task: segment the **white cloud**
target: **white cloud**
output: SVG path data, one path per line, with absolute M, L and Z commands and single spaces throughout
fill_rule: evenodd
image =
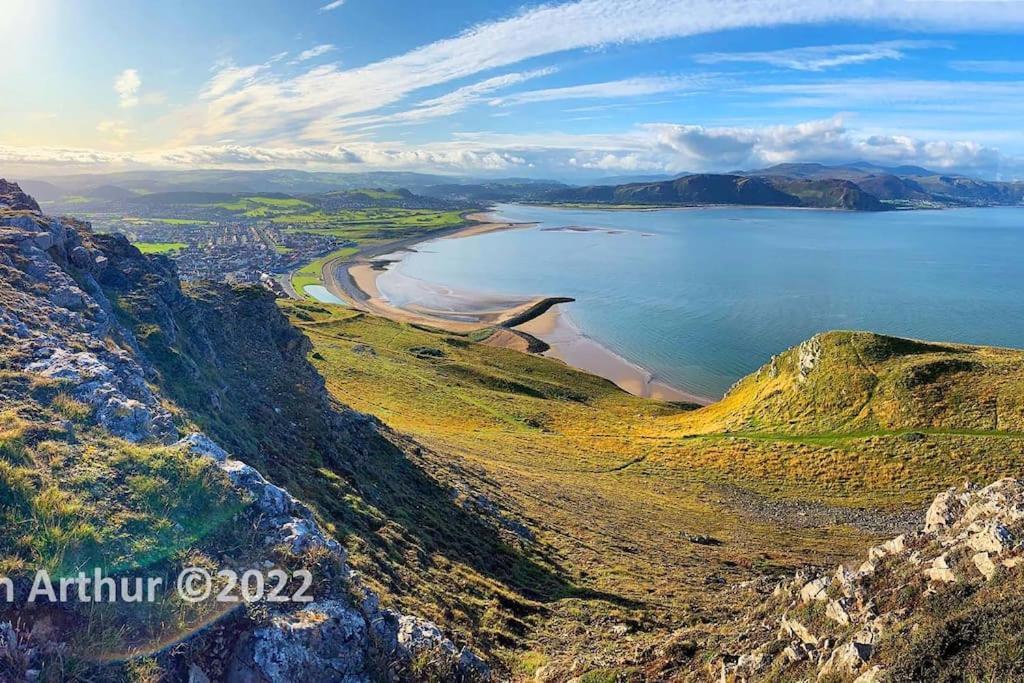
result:
M 454 114 L 482 101 L 485 95 L 534 79 L 550 75 L 556 72 L 557 68 L 544 68 L 525 72 L 513 72 L 490 78 L 459 88 L 443 95 L 418 102 L 409 109 L 391 114 L 352 118 L 343 122 L 347 126 L 373 127 L 388 124 L 418 122 Z
M 294 64 L 306 61 L 323 55 L 335 50 L 337 48 L 332 44 L 321 44 L 301 52 L 291 63 Z
M 814 46 L 757 52 L 707 53 L 695 56 L 696 61 L 706 64 L 714 64 L 732 62 L 764 63 L 773 66 L 805 71 L 821 71 L 832 68 L 881 60 L 898 60 L 903 58 L 907 51 L 938 48 L 949 48 L 948 44 L 934 41 L 911 41 L 905 40 L 870 43 Z
M 492 100 L 492 105 L 509 105 L 571 99 L 595 99 L 624 98 L 694 89 L 708 83 L 708 78 L 704 77 L 695 78 L 673 77 L 639 77 L 635 78 L 523 92 Z
M 256 75 L 268 68 L 267 64 L 252 65 L 245 67 L 238 67 L 232 64 L 226 64 L 219 67 L 205 85 L 200 94 L 200 99 L 214 99 L 222 96 L 234 89 L 255 83 Z
M 1024 2 L 881 2 L 873 0 L 852 0 L 841 3 L 830 0 L 583 0 L 532 8 L 510 18 L 473 27 L 458 36 L 426 45 L 407 53 L 358 68 L 345 70 L 332 66 L 317 67 L 297 76 L 261 72 L 257 78 L 222 93 L 210 103 L 204 120 L 184 137 L 197 142 L 212 141 L 228 136 L 263 141 L 286 129 L 331 130 L 345 117 L 395 104 L 412 92 L 545 55 L 612 44 L 646 42 L 747 27 L 765 27 L 845 21 L 883 23 L 887 28 L 900 27 L 921 30 L 973 30 L 1014 31 L 1024 27 Z
M 557 175 L 573 172 L 644 171 L 674 173 L 685 171 L 725 171 L 799 161 L 839 162 L 860 159 L 886 164 L 915 164 L 944 171 L 973 173 L 986 177 L 1024 177 L 1024 159 L 1005 155 L 994 147 L 973 140 L 929 138 L 906 134 L 875 134 L 849 129 L 840 117 L 785 125 L 754 127 L 711 127 L 670 123 L 647 124 L 618 134 L 585 135 L 557 133 L 516 135 L 479 133 L 463 134 L 451 141 L 410 146 L 401 143 L 354 141 L 344 145 L 307 146 L 199 145 L 121 153 L 83 149 L 0 147 L 0 163 L 10 167 L 86 165 L 108 169 L 130 167 L 183 168 L 211 167 L 240 168 L 304 167 L 314 169 L 380 169 L 504 173 L 536 168 L 540 174 Z
M 320 12 L 324 12 L 331 11 L 340 7 L 345 3 L 345 0 L 334 0 L 320 7 Z
M 138 92 L 142 82 L 137 69 L 124 69 L 115 79 L 113 88 L 119 97 L 119 106 L 123 108 L 129 108 L 137 106 L 139 102 Z

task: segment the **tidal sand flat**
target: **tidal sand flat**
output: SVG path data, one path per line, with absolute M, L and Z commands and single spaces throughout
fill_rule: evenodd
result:
M 1019 283 L 1024 281 L 1024 209 L 996 208 L 874 213 L 758 208 L 669 209 L 650 211 L 603 211 L 500 204 L 493 213 L 495 222 L 532 223 L 534 227 L 421 243 L 376 279 L 382 295 L 401 309 L 422 296 L 433 302 L 423 308 L 456 308 L 475 293 L 492 302 L 565 295 L 577 301 L 562 307 L 582 336 L 682 393 L 711 398 L 721 397 L 736 380 L 756 369 L 774 354 L 826 329 L 869 329 L 893 335 L 1014 347 L 1024 345 L 1024 299 Z M 436 305 L 446 289 L 459 294 L 444 305 Z M 558 350 L 569 363 L 583 365 L 580 356 Z M 549 230 L 566 226 L 584 226 L 594 230 Z
M 584 334 L 567 313 L 559 307 L 553 307 L 545 313 L 515 327 L 547 343 L 550 347 L 543 355 L 556 358 L 571 366 L 610 380 L 623 389 L 635 395 L 655 399 L 705 405 L 713 402 L 713 398 L 685 392 L 656 379 L 649 371 L 617 354 Z

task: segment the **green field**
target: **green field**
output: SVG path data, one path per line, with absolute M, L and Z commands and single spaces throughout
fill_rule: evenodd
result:
M 209 225 L 213 223 L 207 220 L 163 217 L 156 218 L 146 217 L 124 217 L 123 220 L 128 223 L 133 224 L 159 223 L 169 225 Z
M 132 244 L 145 254 L 163 254 L 176 252 L 188 246 L 187 243 L 179 242 L 136 242 Z
M 310 263 L 293 273 L 291 279 L 292 286 L 298 294 L 305 295 L 305 286 L 312 285 L 323 284 L 322 269 L 325 263 L 330 260 L 347 257 L 357 252 L 359 248 L 353 247 L 348 247 L 332 252 Z
M 256 196 L 241 197 L 233 202 L 218 203 L 213 206 L 240 213 L 246 217 L 263 218 L 298 212 L 313 207 L 307 202 L 294 198 L 287 198 Z
M 401 239 L 459 225 L 465 221 L 459 211 L 440 211 L 409 209 L 381 209 L 344 210 L 330 215 L 321 211 L 275 217 L 272 222 L 285 225 L 290 232 L 318 234 L 354 240 L 361 243 L 372 243 L 386 240 Z
M 331 214 L 326 214 L 320 211 L 274 218 L 272 222 L 291 225 L 287 232 L 330 236 L 355 242 L 358 246 L 344 248 L 310 263 L 292 275 L 292 284 L 297 293 L 303 294 L 305 285 L 323 284 L 321 271 L 326 261 L 351 256 L 366 246 L 422 235 L 457 226 L 465 222 L 459 211 L 442 212 L 427 210 L 397 209 L 381 209 L 346 210 Z

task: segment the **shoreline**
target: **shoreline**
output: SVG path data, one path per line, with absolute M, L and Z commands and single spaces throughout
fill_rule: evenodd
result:
M 555 305 L 530 320 L 517 324 L 514 329 L 541 340 L 550 347 L 539 355 L 557 359 L 570 366 L 607 379 L 633 395 L 665 401 L 710 405 L 715 399 L 687 392 L 657 379 L 650 371 L 630 361 L 584 333 L 569 316 Z
M 512 229 L 531 227 L 537 224 L 495 221 L 491 213 L 486 211 L 467 214 L 464 218 L 475 223 L 449 230 L 369 247 L 351 256 L 325 263 L 322 271 L 324 288 L 353 308 L 394 320 L 459 333 L 468 333 L 492 326 L 494 332 L 482 343 L 556 359 L 571 367 L 609 380 L 628 393 L 657 400 L 708 405 L 716 400 L 690 393 L 656 379 L 650 371 L 628 360 L 586 335 L 559 309 L 559 305 L 575 301 L 568 297 L 507 298 L 441 288 L 434 290 L 441 295 L 464 302 L 464 306 L 443 308 L 420 306 L 398 307 L 387 301 L 377 286 L 377 279 L 395 259 L 385 261 L 384 257 L 411 249 L 417 244 L 437 239 L 456 239 Z M 421 283 L 424 289 L 431 287 L 430 283 Z
M 531 227 L 534 223 L 515 223 L 490 220 L 488 212 L 477 212 L 464 215 L 465 219 L 473 222 L 452 228 L 367 247 L 350 256 L 326 262 L 322 270 L 324 288 L 353 308 L 391 319 L 461 333 L 473 332 L 486 327 L 501 326 L 506 320 L 518 318 L 532 308 L 542 305 L 550 297 L 519 298 L 485 297 L 469 292 L 459 292 L 466 306 L 457 310 L 434 308 L 419 306 L 406 308 L 393 305 L 379 291 L 376 281 L 388 264 L 384 257 L 413 249 L 414 245 L 437 239 L 455 239 L 504 230 Z M 451 290 L 442 293 L 451 295 Z

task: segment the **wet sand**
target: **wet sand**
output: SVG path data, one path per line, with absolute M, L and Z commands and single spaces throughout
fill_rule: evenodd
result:
M 649 371 L 629 361 L 585 335 L 559 307 L 555 306 L 539 316 L 514 327 L 545 342 L 551 347 L 543 355 L 556 358 L 571 366 L 608 379 L 626 391 L 635 395 L 667 401 L 675 401 L 705 405 L 712 403 L 713 399 L 688 393 L 657 380 Z
M 517 299 L 503 299 L 475 297 L 468 293 L 458 296 L 450 291 L 438 292 L 438 296 L 448 296 L 455 305 L 444 307 L 435 307 L 423 305 L 413 305 L 402 307 L 394 306 L 382 296 L 375 282 L 382 272 L 371 263 L 356 263 L 348 267 L 347 272 L 354 285 L 366 295 L 359 302 L 358 308 L 395 320 L 419 324 L 455 332 L 470 332 L 484 327 L 499 326 L 506 321 L 514 319 L 543 302 L 545 298 Z

